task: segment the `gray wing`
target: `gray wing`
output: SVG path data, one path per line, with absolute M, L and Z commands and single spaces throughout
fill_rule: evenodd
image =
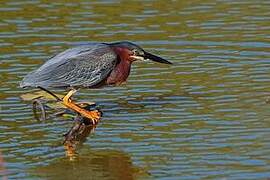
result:
M 38 69 L 28 74 L 23 80 L 20 85 L 22 87 L 38 87 L 38 86 L 46 88 L 49 87 L 66 87 L 70 86 L 89 87 L 96 85 L 106 78 L 115 66 L 117 62 L 117 56 L 108 45 L 99 43 L 100 44 L 84 45 L 69 49 L 61 53 L 50 59 Z

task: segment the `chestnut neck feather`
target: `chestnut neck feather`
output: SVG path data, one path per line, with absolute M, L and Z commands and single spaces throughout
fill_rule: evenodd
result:
M 129 59 L 129 50 L 123 48 L 115 47 L 117 48 L 113 48 L 113 49 L 116 53 L 118 56 L 118 63 L 114 69 L 112 71 L 107 79 L 106 83 L 109 84 L 114 84 L 118 85 L 126 81 L 129 75 L 131 66 L 131 62 Z

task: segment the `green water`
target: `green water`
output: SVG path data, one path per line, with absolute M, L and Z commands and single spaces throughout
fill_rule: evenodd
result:
M 51 1 L 5 1 L 0 2 L 0 111 L 0 147 L 4 160 L 5 171 L 9 179 L 266 179 L 270 177 L 270 105 L 265 102 L 270 96 L 270 1 L 241 0 L 145 1 Z M 62 135 L 72 126 L 72 121 L 54 117 L 42 123 L 36 121 L 32 116 L 31 103 L 21 100 L 20 95 L 35 90 L 31 89 L 24 90 L 18 87 L 18 83 L 27 73 L 36 68 L 53 55 L 77 44 L 89 42 L 107 42 L 128 40 L 138 44 L 148 51 L 161 56 L 173 62 L 173 66 L 151 63 L 135 63 L 127 84 L 119 87 L 90 90 L 85 89 L 76 94 L 77 99 L 97 102 L 105 114 L 95 132 L 91 134 L 78 151 L 78 158 L 71 162 L 65 155 Z

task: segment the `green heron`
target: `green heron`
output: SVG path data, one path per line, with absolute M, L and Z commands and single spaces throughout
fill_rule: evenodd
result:
M 119 85 L 127 80 L 129 75 L 132 62 L 137 61 L 135 60 L 144 61 L 151 60 L 159 63 L 172 64 L 171 62 L 147 52 L 137 45 L 130 42 L 117 42 L 113 43 L 95 43 L 71 48 L 53 57 L 36 70 L 30 73 L 24 78 L 20 84 L 21 88 L 29 87 L 33 87 L 42 89 L 46 91 L 47 88 L 65 88 L 70 90 L 62 100 L 64 105 L 69 108 L 77 112 L 83 116 L 91 119 L 93 124 L 96 124 L 100 118 L 100 114 L 97 110 L 89 111 L 81 107 L 69 98 L 75 93 L 77 89 L 82 87 L 89 88 L 100 87 L 106 85 Z

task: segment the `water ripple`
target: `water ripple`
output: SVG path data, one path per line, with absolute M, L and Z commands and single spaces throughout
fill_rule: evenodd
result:
M 37 170 L 29 171 L 29 169 L 45 167 L 49 168 L 55 164 L 60 163 L 49 175 L 60 173 L 66 162 L 62 159 L 66 154 L 62 145 L 63 135 L 72 125 L 72 121 L 61 118 L 50 119 L 45 122 L 38 122 L 32 117 L 31 103 L 20 100 L 20 94 L 35 91 L 20 89 L 18 85 L 21 78 L 41 64 L 47 59 L 69 47 L 90 42 L 107 42 L 123 40 L 132 40 L 151 52 L 159 55 L 173 62 L 172 67 L 151 62 L 134 64 L 128 83 L 123 86 L 89 90 L 82 89 L 75 97 L 81 100 L 96 101 L 103 111 L 104 115 L 95 133 L 88 138 L 79 152 L 81 163 L 87 162 L 86 168 L 108 175 L 93 174 L 93 177 L 101 177 L 105 179 L 114 179 L 115 169 L 107 165 L 110 159 L 106 153 L 96 155 L 97 152 L 106 151 L 119 158 L 117 166 L 121 163 L 132 162 L 147 170 L 153 179 L 266 179 L 270 177 L 269 154 L 269 108 L 266 101 L 270 94 L 269 89 L 270 73 L 269 69 L 270 43 L 266 40 L 269 35 L 269 2 L 219 0 L 203 2 L 174 1 L 170 3 L 159 1 L 145 1 L 143 9 L 139 2 L 124 3 L 116 1 L 100 1 L 96 2 L 80 1 L 67 3 L 62 1 L 49 3 L 37 1 L 15 1 L 3 3 L 1 8 L 0 37 L 1 56 L 0 61 L 1 92 L 0 97 L 0 131 L 0 148 L 4 156 L 10 179 L 33 179 Z M 114 149 L 124 151 L 116 155 L 109 150 Z M 78 173 L 84 174 L 83 168 L 77 168 Z M 92 159 L 91 164 L 85 156 Z M 132 170 L 127 171 L 134 175 Z

